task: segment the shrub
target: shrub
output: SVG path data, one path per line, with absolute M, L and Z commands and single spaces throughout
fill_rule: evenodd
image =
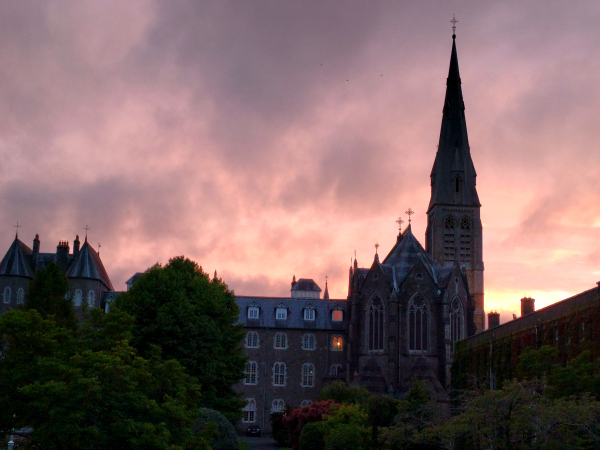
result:
M 288 405 L 286 405 L 284 412 L 275 412 L 270 415 L 270 420 L 272 432 L 272 437 L 280 447 L 286 447 L 290 445 L 289 441 L 289 437 L 288 430 L 283 422 L 284 417 L 292 412 L 293 408 Z
M 323 421 L 307 423 L 301 431 L 299 441 L 299 450 L 325 450 L 325 429 Z
M 361 450 L 365 448 L 364 444 L 365 440 L 364 431 L 366 430 L 347 424 L 339 424 L 328 432 L 326 439 L 326 444 L 323 450 Z
M 302 429 L 308 423 L 320 421 L 322 420 L 323 416 L 331 413 L 332 407 L 340 406 L 330 400 L 326 401 L 317 402 L 309 406 L 303 408 L 299 408 L 294 410 L 283 418 L 283 422 L 287 429 L 291 446 L 293 450 L 298 450 L 299 446 L 299 440 Z
M 336 381 L 324 387 L 319 394 L 319 400 L 332 400 L 337 403 L 342 404 L 346 404 L 350 403 L 355 404 L 365 404 L 372 395 L 366 388 L 362 387 L 347 386 L 345 382 L 341 381 Z
M 233 426 L 224 415 L 215 410 L 204 408 L 199 408 L 200 417 L 196 424 L 192 427 L 195 433 L 206 430 L 204 429 L 211 424 L 215 424 L 215 428 L 211 443 L 213 450 L 239 450 L 239 442 L 237 434 Z

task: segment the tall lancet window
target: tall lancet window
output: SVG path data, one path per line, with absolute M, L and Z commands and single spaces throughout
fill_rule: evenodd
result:
M 428 333 L 429 329 L 428 322 L 429 319 L 428 302 L 423 296 L 418 294 L 413 298 L 409 304 L 408 313 L 409 350 L 411 351 L 425 353 L 428 351 Z
M 369 351 L 376 351 L 383 350 L 384 332 L 384 309 L 382 300 L 378 297 L 374 297 L 370 303 L 369 312 Z
M 459 298 L 455 297 L 451 302 L 450 311 L 450 326 L 452 346 L 454 349 L 454 344 L 458 341 L 464 338 L 464 315 L 462 305 Z
M 464 217 L 460 223 L 460 257 L 461 261 L 469 261 L 471 257 L 471 222 L 468 217 Z
M 450 263 L 454 262 L 456 258 L 455 249 L 455 221 L 453 217 L 449 215 L 444 221 L 444 260 L 446 263 Z

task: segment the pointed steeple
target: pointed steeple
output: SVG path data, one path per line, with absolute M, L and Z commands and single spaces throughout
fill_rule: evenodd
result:
M 428 210 L 432 209 L 436 204 L 451 205 L 480 206 L 479 200 L 476 188 L 476 174 L 470 152 L 465 116 L 465 107 L 463 99 L 456 46 L 455 35 L 453 35 L 453 40 L 449 71 L 447 81 L 447 86 L 443 109 L 443 115 L 439 143 L 435 161 L 431 173 L 431 198 Z
M 325 289 L 323 297 L 323 300 L 329 300 L 328 286 L 327 275 L 326 277 L 326 282 Z

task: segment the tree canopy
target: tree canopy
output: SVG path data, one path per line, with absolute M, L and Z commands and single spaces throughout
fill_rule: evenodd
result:
M 202 387 L 202 405 L 219 411 L 232 421 L 240 419 L 243 403 L 231 387 L 243 377 L 246 359 L 241 344 L 244 335 L 242 325 L 235 325 L 239 317 L 239 312 L 234 295 L 221 280 L 209 278 L 195 262 L 183 257 L 176 257 L 163 267 L 157 265 L 150 269 L 133 284 L 130 290 L 119 296 L 111 310 L 121 310 L 131 315 L 135 319 L 132 328 L 133 338 L 132 343 L 144 357 L 153 351 L 153 346 L 161 347 L 164 359 L 177 359 L 189 373 L 198 379 Z

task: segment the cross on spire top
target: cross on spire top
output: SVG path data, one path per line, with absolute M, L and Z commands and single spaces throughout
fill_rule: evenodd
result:
M 375 243 L 376 254 L 377 254 L 379 246 L 380 246 L 378 242 Z
M 456 23 L 458 23 L 458 19 L 457 21 L 454 14 L 453 13 L 453 18 L 450 22 L 454 25 L 452 25 L 453 33 L 453 38 L 455 38 Z
M 404 222 L 404 221 L 400 216 L 396 221 L 397 225 L 398 223 L 399 231 L 403 230 L 402 229 L 402 225 Z
M 84 227 L 85 233 L 86 231 L 85 238 L 86 243 L 87 241 L 87 232 L 92 229 L 87 225 Z
M 16 238 L 18 238 L 18 229 L 23 226 L 19 225 L 18 220 L 15 226 L 14 224 L 14 226 L 16 229 Z
M 408 220 L 410 226 L 411 223 L 411 217 L 414 213 L 414 211 L 410 208 L 404 213 L 408 215 Z

